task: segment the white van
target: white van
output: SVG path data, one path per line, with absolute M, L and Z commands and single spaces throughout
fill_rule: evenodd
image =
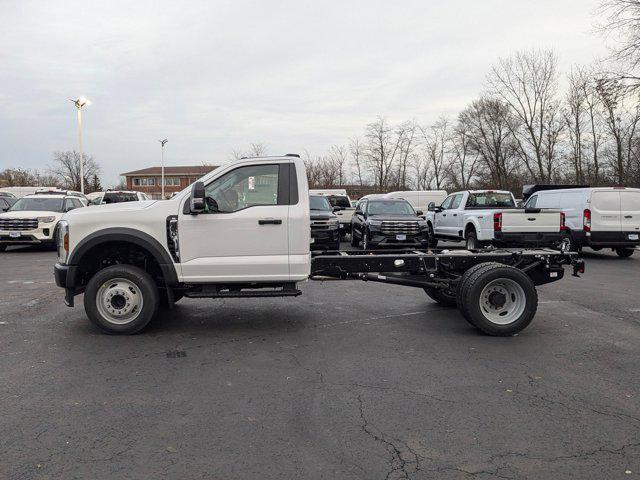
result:
M 443 190 L 434 190 L 432 191 L 398 191 L 390 192 L 384 195 L 383 198 L 400 198 L 405 200 L 412 205 L 415 210 L 426 212 L 429 204 L 432 202 L 436 205 L 440 205 L 447 196 L 447 191 Z
M 569 231 L 573 249 L 578 250 L 586 246 L 596 250 L 611 248 L 621 257 L 628 257 L 632 255 L 636 246 L 640 245 L 640 189 L 621 187 L 599 187 L 595 188 L 578 188 L 537 191 L 531 195 L 525 204 L 524 208 L 560 208 L 565 214 L 565 224 Z

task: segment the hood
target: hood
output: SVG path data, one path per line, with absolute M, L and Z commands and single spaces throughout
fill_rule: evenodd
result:
M 412 215 L 375 215 L 367 217 L 367 221 L 371 220 L 380 221 L 420 221 L 424 220 L 420 217 Z
M 42 217 L 55 216 L 57 217 L 62 216 L 62 212 L 42 211 L 13 211 L 9 212 L 0 212 L 0 218 L 31 218 Z
M 311 210 L 310 212 L 310 216 L 311 220 L 328 220 L 333 218 L 337 218 L 336 215 L 331 212 L 327 211 L 317 211 Z
M 147 200 L 143 201 L 123 202 L 109 204 L 93 205 L 83 208 L 75 209 L 67 213 L 67 216 L 74 216 L 74 214 L 80 214 L 89 212 L 96 213 L 100 212 L 103 213 L 126 211 L 140 210 L 148 208 L 157 203 L 157 200 Z

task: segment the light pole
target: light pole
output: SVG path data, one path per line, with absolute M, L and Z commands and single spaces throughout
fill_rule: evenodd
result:
M 160 144 L 161 142 L 161 196 L 163 200 L 165 198 L 164 191 L 165 186 L 164 173 L 164 149 L 165 145 L 168 141 L 167 139 L 159 140 Z
M 77 109 L 78 134 L 79 140 L 80 169 L 80 177 L 81 193 L 84 193 L 84 165 L 83 156 L 82 133 L 82 117 L 81 113 L 83 107 L 92 104 L 89 100 L 84 97 L 81 97 L 75 100 L 71 99 L 69 100 L 73 102 Z

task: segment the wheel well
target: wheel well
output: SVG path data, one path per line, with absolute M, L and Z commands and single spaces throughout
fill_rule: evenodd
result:
M 93 275 L 105 268 L 113 265 L 122 264 L 134 265 L 144 270 L 151 275 L 158 286 L 164 286 L 166 283 L 162 269 L 153 254 L 143 247 L 134 243 L 125 241 L 109 241 L 92 246 L 83 254 L 78 263 L 78 270 L 77 277 L 79 286 L 85 286 Z
M 474 223 L 469 223 L 465 228 L 464 235 L 465 239 L 469 233 L 472 232 L 477 234 L 475 227 L 473 224 Z

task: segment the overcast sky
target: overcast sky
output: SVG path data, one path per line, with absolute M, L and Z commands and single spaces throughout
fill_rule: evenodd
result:
M 365 125 L 381 114 L 393 122 L 414 119 L 427 125 L 443 114 L 454 115 L 481 92 L 488 68 L 500 57 L 527 48 L 553 48 L 559 56 L 561 70 L 566 71 L 575 63 L 586 64 L 607 53 L 600 37 L 594 32 L 596 0 L 541 0 L 299 1 L 110 1 L 0 0 L 0 169 L 11 166 L 44 169 L 51 161 L 53 151 L 77 149 L 76 117 L 70 99 L 84 94 L 94 102 L 84 113 L 85 152 L 92 154 L 102 167 L 105 184 L 114 184 L 120 172 L 159 164 L 161 138 L 168 138 L 167 164 L 218 164 L 229 160 L 230 152 L 253 142 L 264 142 L 272 154 L 308 151 L 315 155 L 362 132 Z

